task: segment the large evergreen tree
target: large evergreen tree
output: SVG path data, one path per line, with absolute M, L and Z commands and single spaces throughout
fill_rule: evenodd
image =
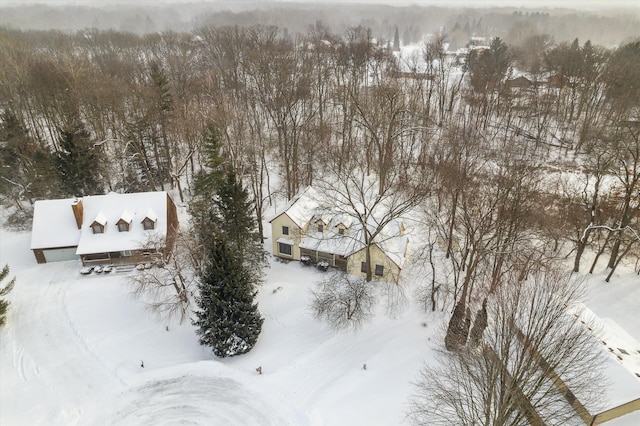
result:
M 224 180 L 220 181 L 214 201 L 214 218 L 213 222 L 216 230 L 225 237 L 231 250 L 242 260 L 246 270 L 250 273 L 252 282 L 257 284 L 260 280 L 262 268 L 266 263 L 266 255 L 262 245 L 253 214 L 253 204 L 249 197 L 248 191 L 237 181 L 234 172 L 228 172 Z
M 213 201 L 218 187 L 224 176 L 222 162 L 220 155 L 220 139 L 219 132 L 215 126 L 209 123 L 201 135 L 203 158 L 202 170 L 195 176 L 194 183 L 194 194 L 189 203 L 189 211 L 191 218 L 192 227 L 196 234 L 196 240 L 201 247 L 206 248 L 210 247 L 212 235 L 216 233 L 214 222 Z
M 250 275 L 244 267 L 241 259 L 234 255 L 224 237 L 216 237 L 211 247 L 208 264 L 199 282 L 199 296 L 195 299 L 199 309 L 195 312 L 197 319 L 192 322 L 197 328 L 200 344 L 212 347 L 215 356 L 226 357 L 242 354 L 251 350 L 257 341 L 260 333 L 263 321 L 254 299 L 256 294 Z
M 57 154 L 56 165 L 59 172 L 63 190 L 65 194 L 70 196 L 91 195 L 103 193 L 103 188 L 100 181 L 99 171 L 101 164 L 98 152 L 89 139 L 90 134 L 82 125 L 78 125 L 72 128 L 62 129 L 60 133 L 59 145 L 61 149 Z

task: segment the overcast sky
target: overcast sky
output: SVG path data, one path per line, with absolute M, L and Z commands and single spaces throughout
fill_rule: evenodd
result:
M 640 9 L 640 0 L 395 0 L 349 0 L 345 1 L 329 0 L 262 0 L 261 3 L 299 3 L 303 2 L 314 3 L 378 3 L 394 5 L 407 5 L 412 4 L 446 6 L 469 6 L 473 7 L 494 6 L 515 7 L 536 8 L 540 7 L 581 9 L 586 10 L 619 8 L 624 7 Z M 134 5 L 142 3 L 147 4 L 170 3 L 214 3 L 229 2 L 229 0 L 131 0 L 0 0 L 0 5 L 35 4 L 64 5 L 73 4 L 101 6 L 107 4 L 123 4 Z

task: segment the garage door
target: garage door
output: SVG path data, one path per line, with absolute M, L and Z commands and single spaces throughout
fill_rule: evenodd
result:
M 80 258 L 76 253 L 77 247 L 73 247 L 71 248 L 53 249 L 47 250 L 43 250 L 43 252 L 46 262 L 54 262 L 59 261 L 76 260 Z

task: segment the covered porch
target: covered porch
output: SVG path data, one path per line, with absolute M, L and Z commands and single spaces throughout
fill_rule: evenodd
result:
M 304 255 L 309 259 L 310 263 L 316 264 L 322 261 L 328 262 L 329 266 L 335 267 L 341 270 L 346 272 L 347 268 L 347 257 L 327 252 L 315 250 L 304 248 L 300 248 L 301 260 Z

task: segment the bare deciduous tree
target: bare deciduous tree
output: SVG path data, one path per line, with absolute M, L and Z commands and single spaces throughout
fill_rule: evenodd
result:
M 436 365 L 425 366 L 417 381 L 409 415 L 414 424 L 445 425 L 455 424 L 468 425 L 476 424 L 495 425 L 563 424 L 579 415 L 588 416 L 585 406 L 596 407 L 602 389 L 606 388 L 600 368 L 605 355 L 592 331 L 574 317 L 582 286 L 563 273 L 538 270 L 525 280 L 519 282 L 517 274 L 513 274 L 508 285 L 501 286 L 488 298 L 486 306 L 487 318 L 477 318 L 476 322 L 488 321 L 484 333 L 478 332 L 483 324 L 474 327 L 474 343 L 455 352 L 438 350 Z
M 317 318 L 326 320 L 331 327 L 335 329 L 359 328 L 371 317 L 375 304 L 374 289 L 372 284 L 361 278 L 350 276 L 337 270 L 319 283 L 319 289 L 313 292 L 313 299 L 311 307 L 313 313 Z
M 188 242 L 186 236 L 182 234 L 177 237 L 173 253 L 168 257 L 158 257 L 151 267 L 140 268 L 129 276 L 129 282 L 133 287 L 132 296 L 145 302 L 150 310 L 163 319 L 178 317 L 181 323 L 189 316 L 196 280 L 191 250 L 193 242 Z M 161 243 L 159 238 L 151 237 L 144 245 L 151 251 L 160 252 Z

